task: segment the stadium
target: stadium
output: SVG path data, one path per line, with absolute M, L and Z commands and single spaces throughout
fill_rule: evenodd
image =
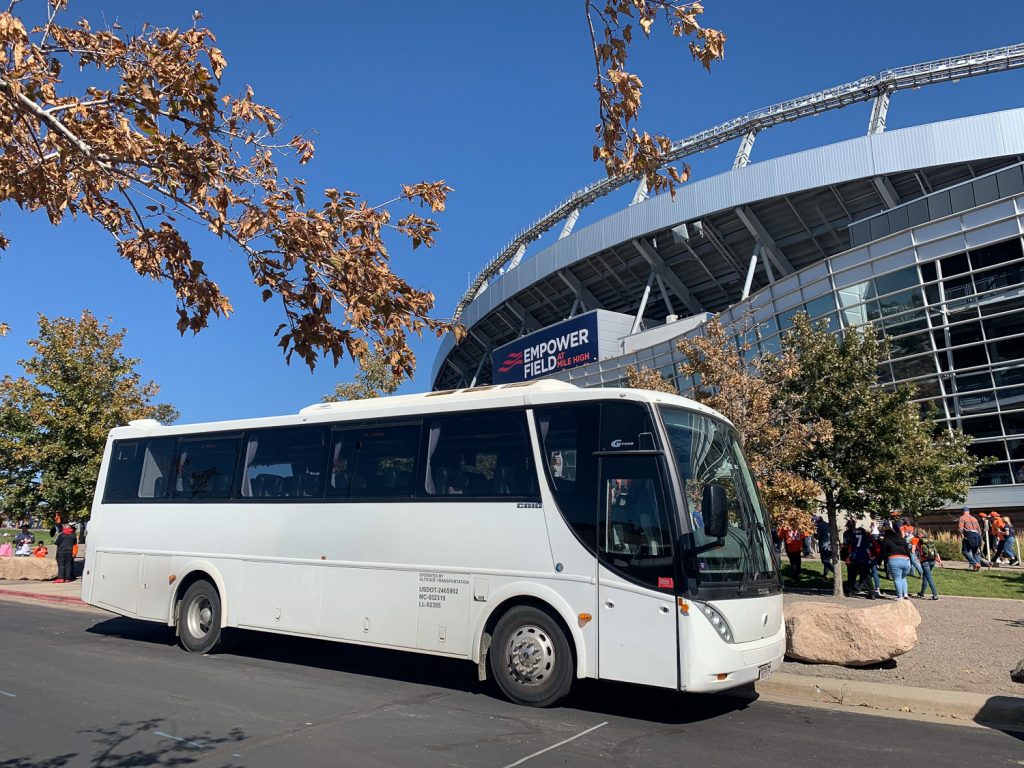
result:
M 742 116 L 674 143 L 669 162 L 733 142 L 739 144 L 731 170 L 687 184 L 679 194 L 647 197 L 645 185 L 634 178 L 605 179 L 580 190 L 521 232 L 478 274 L 454 312 L 467 331 L 462 339 L 444 338 L 432 369 L 432 388 L 443 390 L 552 377 L 587 387 L 622 385 L 628 365 L 655 368 L 685 391 L 693 384 L 678 374 L 677 338 L 697 334 L 713 314 L 728 323 L 749 310 L 763 328 L 762 348 L 774 351 L 793 316 L 802 310 L 836 330 L 872 322 L 892 338 L 891 358 L 879 370 L 881 384 L 913 382 L 920 401 L 932 403 L 943 420 L 973 436 L 972 453 L 994 458 L 969 493 L 968 503 L 980 509 L 1022 510 L 1024 501 L 1024 108 L 885 131 L 886 117 L 894 92 L 1024 67 L 1024 44 L 893 69 Z M 759 131 L 867 100 L 873 103 L 866 135 L 759 162 L 751 158 Z M 614 191 L 634 185 L 630 204 L 584 227 L 575 228 L 582 211 Z M 545 247 L 527 255 L 528 246 L 560 226 Z

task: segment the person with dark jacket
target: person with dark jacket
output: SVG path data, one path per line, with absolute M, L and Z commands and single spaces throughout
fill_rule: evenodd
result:
M 842 553 L 848 566 L 848 575 L 847 596 L 855 595 L 860 585 L 868 581 L 873 559 L 870 535 L 862 526 L 857 526 L 853 520 L 848 520 L 843 538 Z M 868 589 L 868 599 L 875 599 L 875 594 Z
M 889 570 L 895 584 L 897 599 L 909 599 L 909 594 L 907 578 L 911 571 L 911 556 L 908 543 L 898 528 L 891 526 L 885 530 L 882 545 L 882 556 L 888 564 Z
M 75 582 L 74 561 L 74 548 L 77 543 L 77 539 L 74 530 L 70 524 L 66 524 L 55 540 L 56 550 L 56 557 L 58 568 L 58 574 L 54 583 Z

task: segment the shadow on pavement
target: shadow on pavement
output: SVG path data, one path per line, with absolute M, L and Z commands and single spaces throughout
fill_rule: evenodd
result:
M 245 736 L 241 729 L 233 729 L 224 736 L 213 736 L 207 731 L 197 733 L 173 734 L 161 729 L 164 725 L 162 718 L 137 721 L 124 721 L 113 726 L 79 730 L 78 734 L 91 738 L 92 744 L 89 754 L 67 753 L 47 758 L 34 756 L 17 757 L 0 760 L 0 768 L 61 768 L 72 763 L 79 765 L 86 764 L 95 768 L 127 768 L 139 766 L 170 766 L 189 765 L 210 760 L 219 747 L 226 744 L 236 744 L 242 749 Z M 217 762 L 223 768 L 230 768 L 234 764 L 221 756 Z
M 990 697 L 984 706 L 973 719 L 978 723 L 993 730 L 997 730 L 1024 742 L 1024 700 L 1018 697 L 995 695 Z M 1001 725 L 1010 722 L 1014 725 Z
M 408 652 L 235 629 L 224 653 L 231 656 L 429 686 L 505 700 L 492 681 L 479 683 L 474 665 L 465 661 Z M 667 724 L 682 724 L 700 721 L 745 708 L 757 695 L 751 690 L 742 697 L 710 695 L 684 694 L 669 690 L 601 681 L 581 680 L 563 706 L 592 713 Z M 154 623 L 119 617 L 94 624 L 87 632 L 106 636 L 167 646 L 176 644 L 174 629 Z

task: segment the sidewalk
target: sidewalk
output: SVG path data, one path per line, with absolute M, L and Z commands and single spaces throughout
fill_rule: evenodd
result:
M 58 603 L 83 607 L 88 605 L 81 598 L 81 580 L 59 584 L 51 581 L 9 580 L 0 580 L 0 598 L 28 599 L 43 602 Z

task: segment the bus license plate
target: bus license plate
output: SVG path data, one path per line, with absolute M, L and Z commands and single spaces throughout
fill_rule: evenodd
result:
M 767 663 L 759 666 L 758 680 L 764 680 L 770 677 L 771 671 L 771 663 Z

